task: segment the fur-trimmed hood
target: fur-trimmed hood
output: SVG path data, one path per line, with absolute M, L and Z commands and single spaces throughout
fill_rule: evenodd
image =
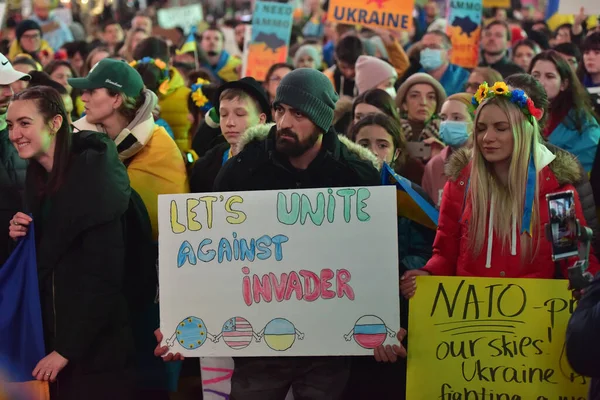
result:
M 273 122 L 269 124 L 260 124 L 246 130 L 239 144 L 239 150 L 240 152 L 249 144 L 253 142 L 262 142 L 267 138 L 271 130 L 275 125 Z M 350 139 L 343 135 L 338 135 L 338 139 L 349 151 L 360 159 L 371 163 L 377 170 L 381 170 L 381 163 L 373 153 L 367 149 L 351 141 Z
M 569 153 L 557 147 L 546 144 L 542 144 L 548 151 L 554 155 L 554 158 L 548 165 L 558 181 L 559 185 L 570 184 L 576 184 L 582 180 L 582 171 L 581 166 L 576 157 Z M 454 152 L 447 162 L 445 169 L 445 174 L 453 181 L 457 180 L 461 175 L 463 171 L 469 164 L 471 160 L 472 150 L 469 148 L 463 148 Z

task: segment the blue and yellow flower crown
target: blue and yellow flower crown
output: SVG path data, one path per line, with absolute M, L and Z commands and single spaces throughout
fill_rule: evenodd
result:
M 532 123 L 531 118 L 535 118 L 535 120 L 539 121 L 543 115 L 543 111 L 536 107 L 532 99 L 528 97 L 524 91 L 520 89 L 514 89 L 511 91 L 505 82 L 497 82 L 491 87 L 488 86 L 487 82 L 483 82 L 479 87 L 472 99 L 472 103 L 474 107 L 478 107 L 484 100 L 495 97 L 500 96 L 506 97 L 514 104 L 518 106 L 525 115 L 529 118 Z
M 156 59 L 148 57 L 145 57 L 140 60 L 132 61 L 129 65 L 134 68 L 139 65 L 148 64 L 152 64 L 159 68 L 161 71 L 162 76 L 159 82 L 160 85 L 158 90 L 161 94 L 166 95 L 168 91 L 169 87 L 170 75 L 169 69 L 166 63 L 160 59 Z
M 202 88 L 205 85 L 210 84 L 210 81 L 200 78 L 198 78 L 197 82 L 191 86 L 192 95 L 191 93 L 192 99 L 197 107 L 203 112 L 208 112 L 213 106 L 209 99 L 204 95 Z

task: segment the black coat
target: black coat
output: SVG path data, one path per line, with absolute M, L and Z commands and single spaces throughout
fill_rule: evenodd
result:
M 597 337 L 600 333 L 600 275 L 597 275 L 591 286 L 586 289 L 585 293 L 571 317 L 567 328 L 566 339 L 566 353 L 569 363 L 574 370 L 579 374 L 593 378 L 590 387 L 588 398 L 590 400 L 600 400 L 600 342 Z
M 366 160 L 361 158 L 345 144 L 341 143 L 333 129 L 323 135 L 322 148 L 318 155 L 305 171 L 296 170 L 289 162 L 286 157 L 278 153 L 275 148 L 275 125 L 268 131 L 263 130 L 269 125 L 262 125 L 263 129 L 255 130 L 252 134 L 246 133 L 245 138 L 246 144 L 241 152 L 226 163 L 221 169 L 215 181 L 214 190 L 219 192 L 232 191 L 266 190 L 285 189 L 302 189 L 332 187 L 373 186 L 380 184 L 380 174 L 370 160 Z
M 197 153 L 198 157 L 202 157 L 210 150 L 219 144 L 226 143 L 225 139 L 222 135 L 220 127 L 210 127 L 205 119 L 200 125 L 194 137 L 192 144 L 192 149 Z M 206 118 L 209 118 L 207 114 Z
M 0 130 L 0 233 L 0 266 L 2 266 L 8 257 L 11 244 L 8 234 L 8 230 L 9 222 L 16 212 L 20 211 L 22 204 L 22 193 L 24 189 L 25 175 L 27 166 L 27 162 L 19 157 L 17 151 L 8 138 L 8 130 Z
M 70 361 L 58 376 L 58 383 L 52 386 L 52 398 L 61 400 L 100 399 L 129 399 L 129 371 L 133 344 L 123 283 L 125 268 L 125 249 L 122 219 L 129 205 L 130 195 L 129 179 L 124 165 L 120 162 L 114 142 L 105 135 L 93 132 L 80 132 L 73 136 L 71 160 L 66 176 L 59 190 L 51 196 L 48 211 L 42 214 L 42 199 L 37 195 L 36 184 L 28 172 L 26 198 L 36 224 L 38 273 L 46 350 L 48 354 L 54 350 Z
M 230 150 L 230 145 L 226 142 L 217 145 L 210 150 L 202 157 L 197 160 L 192 171 L 190 179 L 190 189 L 192 193 L 199 193 L 212 192 L 215 180 L 223 165 L 223 155 Z

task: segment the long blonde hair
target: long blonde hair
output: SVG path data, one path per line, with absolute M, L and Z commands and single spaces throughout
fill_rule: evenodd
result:
M 492 219 L 494 235 L 501 241 L 503 253 L 510 242 L 513 229 L 513 218 L 516 218 L 517 235 L 520 236 L 521 248 L 521 260 L 525 261 L 526 256 L 533 257 L 531 242 L 533 237 L 539 237 L 541 230 L 539 226 L 539 180 L 536 173 L 534 201 L 532 208 L 531 222 L 532 228 L 531 237 L 525 233 L 521 235 L 521 222 L 524 214 L 525 196 L 530 155 L 533 150 L 542 145 L 542 140 L 537 122 L 533 117 L 530 121 L 517 106 L 502 96 L 486 99 L 478 108 L 474 123 L 476 136 L 480 112 L 487 105 L 494 104 L 500 107 L 507 117 L 513 133 L 514 145 L 509 167 L 507 186 L 500 182 L 495 173 L 492 164 L 486 161 L 477 144 L 473 146 L 473 157 L 468 194 L 472 209 L 469 224 L 469 242 L 470 248 L 477 257 L 480 253 L 483 247 L 487 232 L 490 207 L 494 206 L 494 214 Z M 534 150 L 534 162 L 537 162 Z

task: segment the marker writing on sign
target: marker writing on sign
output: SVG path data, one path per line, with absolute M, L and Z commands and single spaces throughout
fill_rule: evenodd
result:
M 290 240 L 286 235 L 279 234 L 274 236 L 264 235 L 255 239 L 238 238 L 237 233 L 233 231 L 232 239 L 223 237 L 219 241 L 217 245 L 213 245 L 213 240 L 209 238 L 203 239 L 195 249 L 190 242 L 184 241 L 180 246 L 177 257 L 177 264 L 180 269 L 186 262 L 192 265 L 196 265 L 198 261 L 206 263 L 210 262 L 217 258 L 218 263 L 237 261 L 246 261 L 253 262 L 257 259 L 263 261 L 268 259 L 274 256 L 276 261 L 283 261 L 283 244 Z
M 185 202 L 185 219 L 180 221 L 179 210 L 180 206 L 177 201 L 172 200 L 170 204 L 170 224 L 172 232 L 176 234 L 180 234 L 189 231 L 195 232 L 204 229 L 201 219 L 201 215 L 205 217 L 203 220 L 207 229 L 212 229 L 214 218 L 214 208 L 217 204 L 221 204 L 224 208 L 228 215 L 225 219 L 227 223 L 235 225 L 243 223 L 247 218 L 246 214 L 234 207 L 237 204 L 242 204 L 244 199 L 236 194 L 225 199 L 223 195 L 218 196 L 205 196 L 197 198 L 188 198 Z
M 293 271 L 289 273 L 282 273 L 278 276 L 273 272 L 260 276 L 255 274 L 251 276 L 249 267 L 243 267 L 241 272 L 245 275 L 242 280 L 242 291 L 244 302 L 249 306 L 262 301 L 269 303 L 273 300 L 280 302 L 291 300 L 294 295 L 297 300 L 312 302 L 319 298 L 326 299 L 341 298 L 346 297 L 350 300 L 354 300 L 354 290 L 349 284 L 352 275 L 345 269 L 339 269 L 335 271 L 328 269 L 321 270 L 319 274 L 307 270 Z M 330 281 L 335 278 L 335 290 L 331 289 L 333 285 Z

